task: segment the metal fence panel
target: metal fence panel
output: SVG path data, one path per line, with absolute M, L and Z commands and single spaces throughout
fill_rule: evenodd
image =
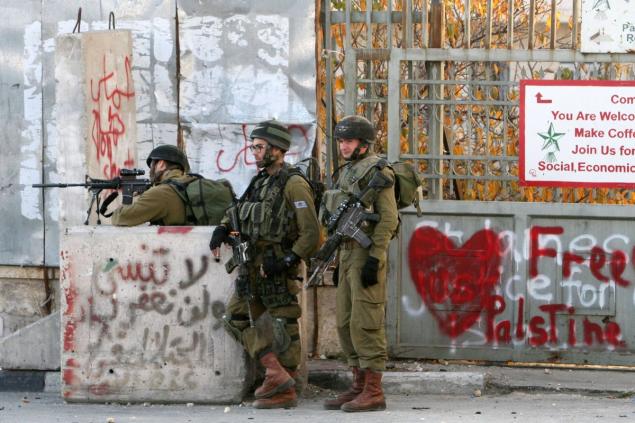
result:
M 2 6 L 4 24 L 0 28 L 0 37 L 2 44 L 0 51 L 0 137 L 3 149 L 0 170 L 0 236 L 1 241 L 0 254 L 3 264 L 21 265 L 27 263 L 40 263 L 43 258 L 43 207 L 41 193 L 28 186 L 41 180 L 42 134 L 42 94 L 41 90 L 42 72 L 41 59 L 42 51 L 40 43 L 41 26 L 40 22 L 41 6 L 38 0 L 6 0 Z
M 157 1 L 145 0 L 132 3 L 124 0 L 103 1 L 99 3 L 86 0 L 78 4 L 59 1 L 43 1 L 42 28 L 42 43 L 44 51 L 42 59 L 43 77 L 43 110 L 45 126 L 43 134 L 44 182 L 60 182 L 56 170 L 58 142 L 64 142 L 64 134 L 57 133 L 54 109 L 56 96 L 54 76 L 55 36 L 72 32 L 76 22 L 78 7 L 82 7 L 82 18 L 81 31 L 106 30 L 109 26 L 109 12 L 114 12 L 116 29 L 130 29 L 133 37 L 133 73 L 137 114 L 137 157 L 145 157 L 154 146 L 163 143 L 176 144 L 177 126 L 175 24 L 175 0 L 163 0 Z M 58 199 L 56 190 L 46 190 L 45 194 L 45 264 L 59 265 Z M 28 264 L 42 264 L 38 260 Z M 138 165 L 143 168 L 142 160 Z
M 181 64 L 180 109 L 185 141 L 193 170 L 208 177 L 229 179 L 238 194 L 245 189 L 251 176 L 256 172 L 255 164 L 247 150 L 248 135 L 256 122 L 275 118 L 290 126 L 293 137 L 292 148 L 287 154 L 287 161 L 296 162 L 311 155 L 316 130 L 315 103 L 315 58 L 314 1 L 243 2 L 238 8 L 218 1 L 203 3 L 191 0 L 179 1 L 179 35 L 181 50 Z
M 389 284 L 388 333 L 391 354 L 398 357 L 472 359 L 492 361 L 544 361 L 566 363 L 610 364 L 632 364 L 635 350 L 635 330 L 631 316 L 635 300 L 635 271 L 632 265 L 635 243 L 634 219 L 625 218 L 621 206 L 532 204 L 507 202 L 464 202 L 431 201 L 423 203 L 424 214 L 420 219 L 412 210 L 402 214 L 401 230 L 391 249 L 388 280 L 400 283 Z

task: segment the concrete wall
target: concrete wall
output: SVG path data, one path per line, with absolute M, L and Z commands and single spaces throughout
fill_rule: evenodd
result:
M 59 272 L 55 269 L 49 268 L 45 269 L 32 267 L 0 266 L 0 316 L 0 338 L 6 337 L 19 329 L 32 323 L 46 316 L 59 308 L 59 287 L 58 278 Z M 43 272 L 48 272 L 47 278 Z
M 75 227 L 67 230 L 62 239 L 61 287 L 62 291 L 62 386 L 64 398 L 69 401 L 122 401 L 185 402 L 189 401 L 218 403 L 239 402 L 248 384 L 248 365 L 240 345 L 226 333 L 220 320 L 233 287 L 233 278 L 225 272 L 223 263 L 228 257 L 228 249 L 220 264 L 211 259 L 208 245 L 213 227 L 149 227 L 127 228 L 103 227 Z
M 131 73 L 132 59 L 132 39 L 130 31 L 98 31 L 89 33 L 64 35 L 56 38 L 56 100 L 55 111 L 59 140 L 59 157 L 57 168 L 61 181 L 69 183 L 82 183 L 86 175 L 99 179 L 112 179 L 118 175 L 120 168 L 136 168 L 136 130 L 135 91 Z M 86 218 L 86 210 L 89 203 L 90 193 L 82 187 L 59 190 L 60 228 L 83 224 Z M 97 214 L 93 212 L 90 222 L 95 223 Z M 100 196 L 105 197 L 109 192 L 104 191 Z M 101 217 L 102 222 L 106 223 L 107 219 Z

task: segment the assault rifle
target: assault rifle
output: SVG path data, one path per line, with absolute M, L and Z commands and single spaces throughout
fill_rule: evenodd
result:
M 387 177 L 377 170 L 366 187 L 358 197 L 352 197 L 342 202 L 329 218 L 326 226 L 329 236 L 325 243 L 311 259 L 312 272 L 305 286 L 305 289 L 316 284 L 316 280 L 332 263 L 336 257 L 336 253 L 341 243 L 347 239 L 352 239 L 359 243 L 362 248 L 369 248 L 373 241 L 363 232 L 361 227 L 363 222 L 379 222 L 379 215 L 367 212 L 363 204 L 371 203 L 379 190 L 390 187 L 393 182 Z
M 137 177 L 145 174 L 145 170 L 135 169 L 120 169 L 119 176 L 110 180 L 96 179 L 85 175 L 85 183 L 68 183 L 46 184 L 33 184 L 32 187 L 37 188 L 56 188 L 83 187 L 88 189 L 92 196 L 87 212 L 87 216 L 84 224 L 88 225 L 91 212 L 94 204 L 96 204 L 97 224 L 101 224 L 100 213 L 106 217 L 111 216 L 105 214 L 107 207 L 114 198 L 114 197 L 100 206 L 100 195 L 103 190 L 122 190 L 123 204 L 132 204 L 133 198 L 135 194 L 139 194 L 144 192 L 152 186 L 151 182 L 147 179 L 137 179 Z
M 227 211 L 231 227 L 231 231 L 228 237 L 228 242 L 232 248 L 232 257 L 226 262 L 225 266 L 227 273 L 231 273 L 238 266 L 238 275 L 235 282 L 236 286 L 236 292 L 239 297 L 246 297 L 248 313 L 250 327 L 255 327 L 254 321 L 252 315 L 250 300 L 251 296 L 248 264 L 251 260 L 251 250 L 249 241 L 245 239 L 240 230 L 240 220 L 238 214 L 238 207 L 235 200 L 234 203 Z

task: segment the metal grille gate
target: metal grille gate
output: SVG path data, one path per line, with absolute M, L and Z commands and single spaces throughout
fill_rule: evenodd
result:
M 635 54 L 583 54 L 579 52 L 579 3 L 574 0 L 568 6 L 552 1 L 458 1 L 444 5 L 437 0 L 372 2 L 323 2 L 323 14 L 326 66 L 326 107 L 327 169 L 337 165 L 337 149 L 331 138 L 334 117 L 354 113 L 364 114 L 378 126 L 380 151 L 391 161 L 406 160 L 415 163 L 424 179 L 428 200 L 464 200 L 426 202 L 427 214 L 420 220 L 411 212 L 403 212 L 400 236 L 391 250 L 391 279 L 398 282 L 389 286 L 388 327 L 390 349 L 394 356 L 502 360 L 633 364 L 635 337 L 628 317 L 635 303 L 632 266 L 623 275 L 632 282 L 622 290 L 613 280 L 603 283 L 589 274 L 590 248 L 577 253 L 587 261 L 578 268 L 580 281 L 564 280 L 563 257 L 573 253 L 579 239 L 588 238 L 609 253 L 619 251 L 611 244 L 618 237 L 628 244 L 619 250 L 630 251 L 632 221 L 620 219 L 624 212 L 608 206 L 583 204 L 634 204 L 635 198 L 629 190 L 527 188 L 518 186 L 518 141 L 519 83 L 520 79 L 634 79 Z M 470 258 L 483 253 L 483 245 L 466 252 L 466 246 L 484 231 L 494 230 L 514 240 L 503 247 L 512 252 L 500 259 L 499 285 L 493 291 L 508 304 L 488 322 L 487 303 L 469 310 L 453 304 L 428 303 L 415 277 L 409 249 L 422 220 L 438 229 L 453 247 L 445 252 L 464 261 L 452 270 L 473 266 Z M 555 262 L 540 261 L 538 279 L 529 278 L 530 248 L 535 240 L 540 248 L 554 241 Z M 476 311 L 481 318 L 458 334 L 442 328 L 440 320 L 454 314 L 455 322 Z M 553 318 L 553 332 L 542 342 L 538 321 Z M 545 228 L 560 228 L 562 235 L 530 238 Z M 582 203 L 562 207 L 518 202 Z M 617 339 L 608 333 L 616 326 L 621 330 Z M 597 335 L 601 324 L 609 328 L 604 335 Z M 569 23 L 561 16 L 561 9 L 570 13 Z M 542 294 L 535 294 L 540 281 L 544 282 Z M 558 312 L 541 316 L 541 312 L 557 308 Z M 495 14 L 503 6 L 508 13 Z M 503 339 L 495 331 L 502 327 Z M 506 202 L 498 205 L 481 201 Z

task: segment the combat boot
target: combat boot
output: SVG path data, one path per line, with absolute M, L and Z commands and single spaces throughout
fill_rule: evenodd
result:
M 269 398 L 276 394 L 289 390 L 295 383 L 293 378 L 287 373 L 278 360 L 277 356 L 273 352 L 269 352 L 260 358 L 260 362 L 265 368 L 265 378 L 261 386 L 255 390 L 254 396 L 258 399 Z M 295 389 L 292 394 L 295 396 Z
M 375 411 L 385 410 L 386 406 L 385 400 L 381 385 L 382 373 L 383 372 L 366 369 L 365 374 L 365 383 L 363 391 L 353 400 L 342 405 L 341 410 L 348 412 Z
M 297 368 L 293 370 L 286 367 L 284 367 L 287 372 L 293 379 L 295 383 L 294 388 L 295 386 L 296 395 L 302 395 L 303 385 L 304 379 L 299 369 L 300 368 Z
M 324 408 L 328 410 L 339 410 L 343 404 L 353 400 L 363 391 L 365 382 L 365 370 L 358 367 L 353 367 L 351 368 L 353 375 L 353 382 L 351 387 L 346 391 L 334 399 L 326 400 L 323 404 Z
M 296 392 L 294 386 L 284 391 L 276 394 L 268 398 L 264 398 L 258 399 L 253 403 L 253 408 L 264 409 L 293 408 L 297 406 L 297 397 Z

